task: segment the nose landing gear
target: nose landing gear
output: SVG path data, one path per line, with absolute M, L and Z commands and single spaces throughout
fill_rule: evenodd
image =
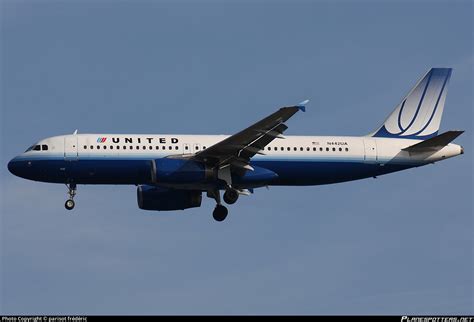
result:
M 70 199 L 68 199 L 65 203 L 65 208 L 68 210 L 72 210 L 74 208 L 75 204 L 74 200 Z
M 76 194 L 77 187 L 76 184 L 67 184 L 68 190 L 69 199 L 65 202 L 65 208 L 68 210 L 72 210 L 74 207 L 75 206 L 74 197 Z

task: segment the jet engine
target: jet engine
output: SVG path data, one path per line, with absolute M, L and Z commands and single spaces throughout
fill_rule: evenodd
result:
M 161 211 L 170 210 L 182 210 L 195 207 L 200 207 L 202 200 L 202 191 L 168 189 L 145 185 L 139 185 L 137 189 L 137 199 L 139 208 L 146 210 L 157 210 Z

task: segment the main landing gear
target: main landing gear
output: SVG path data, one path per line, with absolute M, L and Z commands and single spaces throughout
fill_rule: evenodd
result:
M 238 200 L 239 194 L 236 189 L 229 189 L 224 193 L 223 198 L 225 202 L 226 203 L 230 205 L 235 203 Z
M 219 222 L 224 221 L 228 214 L 228 210 L 225 206 L 218 204 L 217 204 L 213 212 L 213 218 L 217 221 Z
M 65 203 L 65 208 L 68 210 L 72 210 L 74 207 L 75 206 L 74 197 L 76 194 L 77 187 L 76 184 L 71 184 L 73 183 L 65 185 L 68 187 L 68 192 L 69 198 Z
M 227 208 L 221 204 L 220 191 L 217 189 L 213 190 L 211 190 L 207 192 L 208 197 L 215 199 L 216 203 L 216 206 L 213 212 L 213 217 L 216 221 L 220 222 L 224 220 L 227 216 L 228 212 Z
M 216 201 L 216 206 L 213 212 L 213 217 L 216 221 L 220 222 L 226 219 L 226 218 L 228 214 L 228 209 L 224 206 L 221 203 L 220 192 L 216 188 L 216 190 L 208 192 L 208 196 L 215 199 Z M 227 189 L 223 196 L 225 203 L 229 204 L 233 204 L 238 200 L 239 194 L 237 190 L 230 188 L 228 189 Z

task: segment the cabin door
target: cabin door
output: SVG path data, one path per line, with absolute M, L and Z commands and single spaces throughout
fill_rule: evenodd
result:
M 68 161 L 76 161 L 78 158 L 78 136 L 76 135 L 69 135 L 64 137 L 64 159 Z
M 364 138 L 365 159 L 366 162 L 377 162 L 377 155 L 376 140 L 374 139 L 368 139 Z

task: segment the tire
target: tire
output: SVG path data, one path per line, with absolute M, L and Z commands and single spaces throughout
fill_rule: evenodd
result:
M 228 189 L 224 194 L 223 197 L 224 202 L 230 205 L 235 203 L 238 199 L 239 195 L 237 191 L 232 189 Z
M 75 203 L 72 199 L 68 199 L 65 203 L 65 208 L 68 210 L 72 210 L 74 208 L 75 204 Z
M 216 221 L 220 222 L 226 219 L 228 212 L 228 211 L 226 207 L 221 205 L 217 205 L 213 212 L 213 217 Z

